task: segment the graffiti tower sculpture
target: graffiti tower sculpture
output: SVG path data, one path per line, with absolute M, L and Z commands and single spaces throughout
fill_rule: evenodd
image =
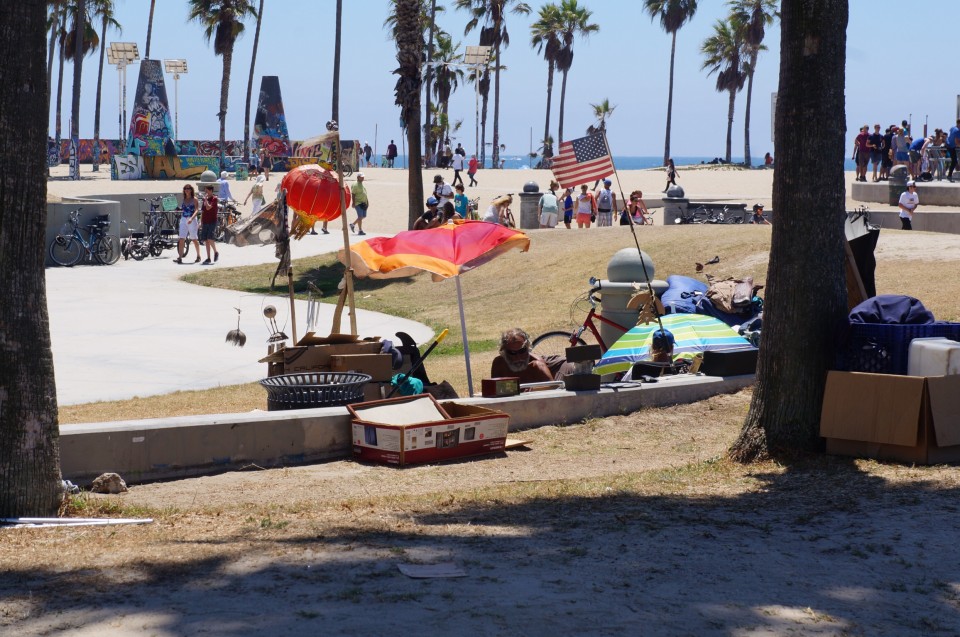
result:
M 278 76 L 262 76 L 257 109 L 254 125 L 254 142 L 255 146 L 265 151 L 272 158 L 292 156 L 292 147 L 290 143 L 284 112 Z
M 174 142 L 174 129 L 170 113 L 161 64 L 159 60 L 143 59 L 140 64 L 140 71 L 133 109 L 130 120 L 130 129 L 126 154 L 131 155 L 149 156 L 168 155 L 176 155 L 177 151 Z

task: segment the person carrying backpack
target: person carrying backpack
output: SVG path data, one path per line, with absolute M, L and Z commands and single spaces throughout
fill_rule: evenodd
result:
M 612 226 L 612 212 L 616 207 L 616 194 L 611 190 L 612 182 L 610 179 L 605 179 L 603 189 L 599 190 L 596 196 L 596 205 L 598 218 L 597 223 L 598 226 Z

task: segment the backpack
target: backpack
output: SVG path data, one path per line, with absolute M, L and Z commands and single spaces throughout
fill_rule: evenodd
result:
M 612 200 L 611 192 L 605 189 L 600 192 L 598 199 L 598 207 L 608 210 L 611 208 Z

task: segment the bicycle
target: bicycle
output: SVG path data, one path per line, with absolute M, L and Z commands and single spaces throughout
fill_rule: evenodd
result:
M 593 276 L 588 280 L 591 287 L 589 291 L 577 297 L 571 305 L 570 309 L 572 321 L 575 312 L 583 311 L 583 304 L 588 303 L 590 307 L 582 324 L 573 331 L 569 332 L 560 330 L 547 332 L 536 337 L 532 342 L 531 347 L 534 352 L 542 357 L 554 355 L 565 356 L 566 347 L 580 346 L 588 344 L 584 337 L 600 345 L 601 351 L 605 353 L 609 347 L 602 337 L 596 323 L 598 321 L 625 333 L 630 330 L 597 313 L 597 305 L 602 302 L 595 295 L 601 291 L 600 281 Z
M 241 214 L 236 206 L 236 202 L 219 202 L 219 207 L 216 227 L 214 235 L 215 242 L 223 242 L 225 239 L 225 232 L 227 227 L 240 220 Z
M 106 265 L 111 265 L 117 262 L 121 255 L 121 245 L 117 236 L 105 234 L 111 223 L 107 215 L 95 216 L 93 223 L 86 225 L 86 237 L 79 223 L 79 213 L 82 207 L 69 212 L 69 221 L 63 225 L 60 232 L 49 245 L 48 252 L 51 260 L 59 266 L 70 267 L 80 262 L 85 257 L 88 262 L 95 262 Z

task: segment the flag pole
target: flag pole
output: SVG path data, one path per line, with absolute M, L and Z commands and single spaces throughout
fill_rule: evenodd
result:
M 660 313 L 657 308 L 656 297 L 644 258 L 635 229 L 635 224 L 632 216 L 627 209 L 626 202 L 619 177 L 606 135 L 605 130 L 600 130 L 602 138 L 613 169 L 614 176 L 617 182 L 617 187 L 620 193 L 621 199 L 624 203 L 624 212 L 628 218 L 630 230 L 634 240 L 643 270 L 652 306 L 652 311 L 661 330 L 664 330 Z

